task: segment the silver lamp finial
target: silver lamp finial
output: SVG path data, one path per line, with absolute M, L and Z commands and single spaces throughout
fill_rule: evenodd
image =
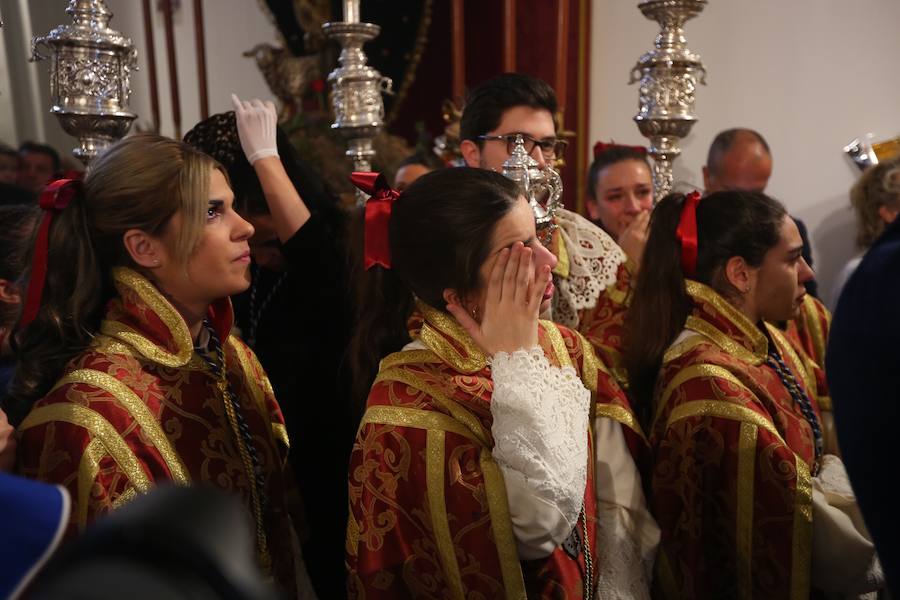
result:
M 524 139 L 521 134 L 516 134 L 513 151 L 508 159 L 503 163 L 501 173 L 518 184 L 524 196 L 528 201 L 534 213 L 537 230 L 550 231 L 556 228 L 554 217 L 560 205 L 563 188 L 561 177 L 549 164 L 543 167 L 525 150 Z
M 136 50 L 131 40 L 108 26 L 113 15 L 103 0 L 70 0 L 65 12 L 72 17 L 72 24 L 59 26 L 46 35 L 32 38 L 32 61 L 50 60 L 50 92 L 52 104 L 51 112 L 56 115 L 65 131 L 79 140 L 80 144 L 72 153 L 87 166 L 94 157 L 110 144 L 126 134 L 136 116 L 128 110 L 130 94 L 130 74 L 136 67 Z
M 685 22 L 699 14 L 707 4 L 707 0 L 644 0 L 637 5 L 646 18 L 657 21 L 662 29 L 655 39 L 655 48 L 642 56 L 632 70 L 629 83 L 639 82 L 639 112 L 634 118 L 641 133 L 650 140 L 649 154 L 654 158 L 653 172 L 655 197 L 657 201 L 670 191 L 673 184 L 672 161 L 680 155 L 679 140 L 687 136 L 697 118 L 694 113 L 695 91 L 698 84 L 705 84 L 706 70 L 699 56 L 687 48 L 683 28 Z

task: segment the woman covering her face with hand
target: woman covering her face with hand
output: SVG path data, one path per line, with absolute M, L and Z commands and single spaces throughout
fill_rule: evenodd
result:
M 550 596 L 605 597 L 608 590 L 620 590 L 621 597 L 645 597 L 656 531 L 644 505 L 638 474 L 625 440 L 640 444 L 641 434 L 622 391 L 580 334 L 537 318 L 552 298 L 551 271 L 557 259 L 536 240 L 534 216 L 515 184 L 495 172 L 470 168 L 452 168 L 425 174 L 399 195 L 373 174 L 354 174 L 355 182 L 372 195 L 367 205 L 366 266 L 359 306 L 363 307 L 351 351 L 359 383 L 373 382 L 351 460 L 349 479 L 351 513 L 346 536 L 351 597 L 382 598 L 431 596 L 449 589 L 455 597 L 521 598 Z M 408 328 L 413 312 L 421 314 L 422 324 Z
M 251 350 L 230 334 L 233 319 L 229 296 L 247 289 L 250 258 L 248 241 L 254 229 L 232 209 L 233 195 L 221 167 L 214 160 L 182 143 L 142 133 L 120 141 L 95 160 L 84 184 L 66 180 L 51 183 L 40 199 L 45 212 L 35 246 L 27 298 L 18 339 L 19 359 L 11 390 L 11 413 L 22 436 L 18 454 L 21 474 L 68 487 L 73 503 L 69 533 L 80 531 L 90 522 L 162 482 L 212 485 L 241 498 L 254 525 L 259 564 L 290 595 L 298 594 L 297 579 L 303 571 L 287 502 L 288 485 L 284 473 L 288 443 L 281 414 L 266 377 Z

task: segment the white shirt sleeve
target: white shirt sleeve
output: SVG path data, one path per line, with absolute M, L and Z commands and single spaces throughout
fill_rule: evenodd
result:
M 660 531 L 647 507 L 638 470 L 626 444 L 621 424 L 611 419 L 599 417 L 594 421 L 595 485 L 597 502 L 599 566 L 598 598 L 614 600 L 622 599 L 649 600 L 655 556 L 660 540 Z
M 494 387 L 491 405 L 493 419 L 492 432 L 495 445 L 491 452 L 504 476 L 514 533 L 517 541 L 519 557 L 526 561 L 548 556 L 566 539 L 577 523 L 582 507 L 587 476 L 590 394 L 572 367 L 559 368 L 551 365 L 539 347 L 510 354 L 500 352 L 493 357 L 492 367 Z

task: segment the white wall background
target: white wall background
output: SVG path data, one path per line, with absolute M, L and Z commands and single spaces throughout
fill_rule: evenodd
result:
M 71 19 L 64 13 L 69 0 L 0 0 L 0 9 L 6 22 L 0 33 L 3 42 L 0 48 L 0 140 L 15 145 L 26 139 L 43 139 L 64 153 L 74 146 L 74 139 L 65 134 L 50 112 L 48 63 L 26 63 L 31 35 L 44 35 L 57 25 L 70 23 Z M 203 0 L 210 115 L 230 109 L 231 91 L 242 97 L 270 97 L 270 92 L 253 59 L 241 56 L 243 52 L 262 42 L 276 43 L 276 31 L 254 0 Z M 175 41 L 180 98 L 182 135 L 200 120 L 199 91 L 194 36 L 193 2 L 181 0 L 174 14 Z M 132 38 L 138 52 L 139 71 L 133 74 L 131 110 L 139 115 L 135 126 L 145 130 L 150 128 L 152 119 L 143 14 L 139 0 L 107 0 L 107 5 L 114 14 L 110 26 Z M 173 137 L 175 131 L 172 116 L 163 16 L 153 0 L 153 26 L 161 118 L 160 133 Z M 29 83 L 33 78 L 36 82 L 35 89 Z
M 900 134 L 900 74 L 897 63 L 900 52 L 900 3 L 895 0 L 710 0 L 705 10 L 685 26 L 689 47 L 700 54 L 708 70 L 707 86 L 698 88 L 696 110 L 699 121 L 685 141 L 675 169 L 676 179 L 702 185 L 701 171 L 711 139 L 721 130 L 741 125 L 761 131 L 773 149 L 774 169 L 767 192 L 784 202 L 792 214 L 804 220 L 809 229 L 821 294 L 830 303 L 832 280 L 853 251 L 854 226 L 847 193 L 859 173 L 841 150 L 853 138 L 872 131 L 878 141 Z M 633 0 L 595 0 L 593 4 L 591 71 L 591 142 L 600 139 L 629 144 L 646 142 L 631 119 L 637 111 L 637 86 L 627 86 L 629 72 L 640 55 L 651 48 L 659 26 L 643 17 Z
M 698 123 L 682 145 L 684 152 L 676 164 L 677 179 L 701 184 L 700 170 L 710 141 L 718 131 L 735 126 L 755 127 L 769 140 L 776 165 L 768 190 L 809 226 L 821 290 L 826 301 L 830 301 L 831 281 L 852 252 L 853 222 L 846 194 L 858 174 L 841 150 L 852 139 L 871 131 L 881 140 L 900 133 L 900 78 L 898 74 L 900 3 L 896 0 L 752 0 L 711 0 L 703 13 L 686 24 L 689 46 L 701 55 L 708 69 L 708 85 L 697 90 Z M 69 21 L 64 12 L 68 0 L 0 0 L 6 25 L 0 32 L 0 139 L 15 145 L 26 138 L 42 138 L 64 151 L 74 145 L 50 114 L 47 65 L 26 63 L 29 38 Z M 658 27 L 639 12 L 636 0 L 593 0 L 591 142 L 600 139 L 629 143 L 644 142 L 632 120 L 637 108 L 637 87 L 627 85 L 628 73 L 640 55 L 650 49 Z M 277 33 L 253 0 L 204 0 L 210 113 L 228 110 L 231 90 L 245 97 L 269 95 L 268 89 L 253 60 L 240 55 L 257 43 L 274 41 Z M 138 49 L 140 70 L 132 76 L 132 110 L 139 114 L 138 127 L 147 128 L 151 119 L 146 47 L 140 3 L 136 0 L 106 0 L 114 15 L 112 26 L 132 37 Z M 183 133 L 200 119 L 191 1 L 183 0 L 175 18 Z M 162 18 L 154 0 L 153 22 L 163 134 L 174 136 Z

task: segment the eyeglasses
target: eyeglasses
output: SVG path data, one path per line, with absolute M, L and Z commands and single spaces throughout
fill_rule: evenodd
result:
M 555 138 L 536 139 L 525 133 L 512 133 L 503 135 L 480 135 L 475 138 L 484 141 L 505 141 L 507 145 L 507 153 L 512 155 L 515 145 L 517 136 L 522 135 L 525 150 L 530 156 L 538 145 L 545 160 L 562 159 L 567 145 L 567 141 L 563 139 Z

